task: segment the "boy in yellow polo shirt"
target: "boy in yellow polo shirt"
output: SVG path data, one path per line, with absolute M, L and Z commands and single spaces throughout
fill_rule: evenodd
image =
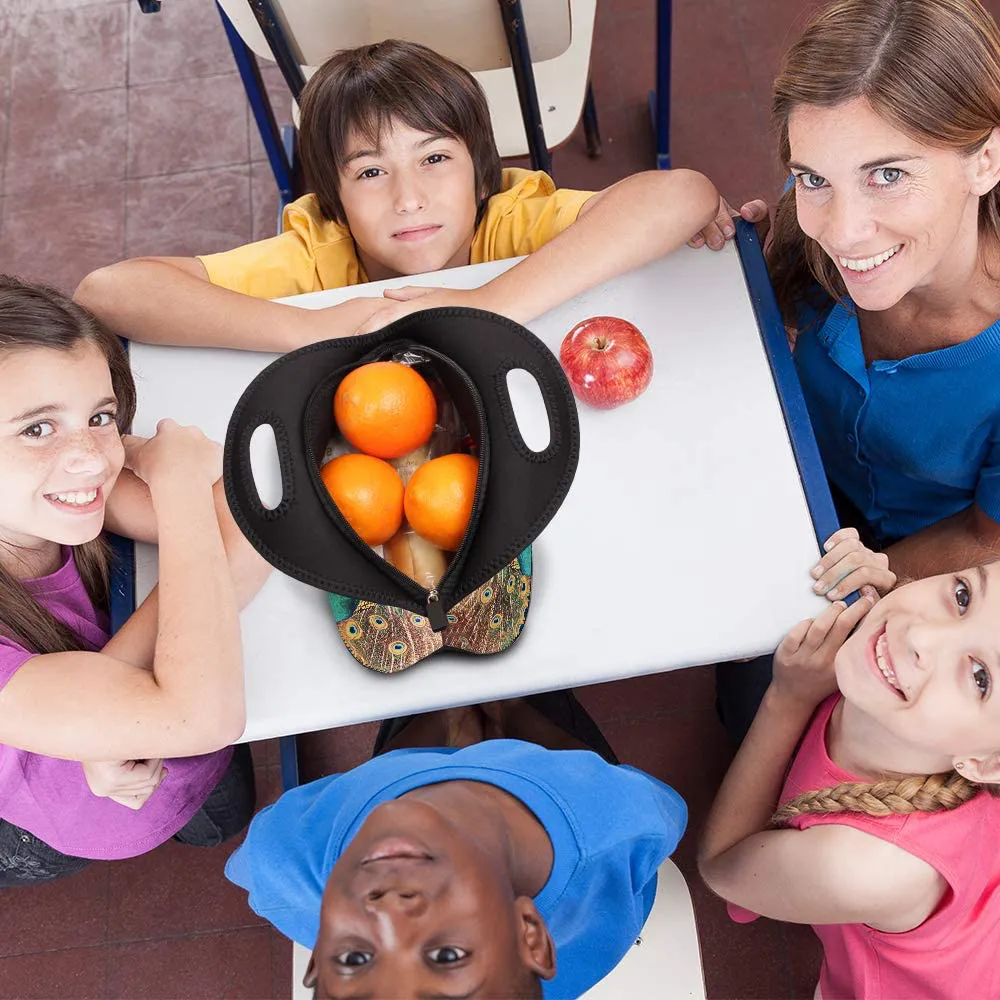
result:
M 556 189 L 546 173 L 501 168 L 485 96 L 470 72 L 421 45 L 393 40 L 335 54 L 312 77 L 301 95 L 300 156 L 312 192 L 286 207 L 281 235 L 221 253 L 192 258 L 136 258 L 94 271 L 78 287 L 75 298 L 123 336 L 146 342 L 284 351 L 316 341 L 379 328 L 405 312 L 440 304 L 474 305 L 525 322 L 586 289 L 680 247 L 713 219 L 720 199 L 711 182 L 696 172 L 684 170 L 639 173 L 597 193 Z M 317 310 L 301 310 L 269 299 L 523 255 L 528 258 L 477 290 L 403 288 Z

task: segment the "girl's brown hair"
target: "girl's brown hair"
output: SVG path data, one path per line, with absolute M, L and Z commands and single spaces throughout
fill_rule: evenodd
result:
M 96 345 L 107 359 L 117 405 L 116 422 L 121 433 L 129 429 L 135 410 L 136 400 L 134 383 L 126 352 L 121 342 L 88 312 L 54 289 L 0 274 L 0 361 L 5 352 L 41 348 L 69 351 L 85 343 Z M 42 606 L 19 580 L 0 565 L 0 633 L 35 653 L 52 653 L 86 648 L 81 638 Z M 109 579 L 109 548 L 101 537 L 73 548 L 74 558 L 87 592 L 98 608 L 107 606 Z
M 791 161 L 788 128 L 790 112 L 799 105 L 833 107 L 861 97 L 890 125 L 928 146 L 953 150 L 966 155 L 979 151 L 1000 121 L 1000 33 L 994 20 L 977 0 L 839 0 L 818 13 L 786 54 L 774 84 L 772 113 L 779 134 L 779 153 L 786 169 Z M 792 187 L 779 199 L 768 260 L 771 277 L 786 325 L 795 328 L 797 307 L 803 303 L 820 304 L 824 298 L 816 284 L 832 298 L 841 299 L 847 294 L 835 266 L 819 245 L 800 230 L 796 215 L 795 191 Z M 995 188 L 979 201 L 980 239 L 1000 243 L 1000 188 Z
M 968 801 L 984 790 L 995 796 L 1000 796 L 1000 790 L 994 785 L 982 785 L 969 781 L 955 770 L 926 776 L 910 775 L 894 776 L 875 783 L 843 783 L 833 787 L 806 792 L 781 806 L 771 818 L 772 825 L 780 825 L 800 815 L 850 812 L 879 817 L 917 812 L 934 812 L 954 809 Z
M 351 133 L 356 131 L 375 148 L 383 129 L 395 119 L 416 130 L 463 140 L 474 163 L 478 220 L 489 198 L 500 190 L 501 166 L 484 91 L 469 71 L 425 46 L 396 39 L 336 53 L 315 72 L 301 93 L 299 139 L 301 160 L 309 189 L 315 193 L 323 217 L 343 224 L 347 223 L 339 193 L 340 171 L 345 167 Z

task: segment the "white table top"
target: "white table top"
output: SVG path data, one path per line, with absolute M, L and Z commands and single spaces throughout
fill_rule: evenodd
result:
M 380 675 L 359 665 L 341 644 L 325 594 L 276 572 L 243 616 L 248 721 L 243 740 L 260 739 L 760 654 L 774 648 L 787 628 L 826 605 L 810 593 L 809 569 L 818 556 L 816 539 L 769 367 L 758 333 L 736 248 L 717 253 L 686 249 L 595 288 L 528 325 L 557 354 L 563 335 L 581 318 L 603 314 L 620 316 L 638 325 L 653 346 L 653 382 L 641 398 L 615 410 L 599 411 L 580 405 L 581 457 L 575 481 L 560 510 L 534 545 L 532 607 L 522 635 L 507 653 L 483 658 L 443 652 L 398 675 Z M 131 356 L 139 393 L 134 432 L 150 435 L 161 416 L 199 425 L 210 437 L 223 441 L 230 414 L 246 386 L 275 356 L 245 352 L 132 345 Z M 314 309 L 358 295 L 377 295 L 388 285 L 422 283 L 468 288 L 483 283 L 516 262 L 506 261 L 295 297 L 288 302 Z M 155 547 L 136 546 L 136 595 L 141 601 L 156 582 Z M 272 464 L 257 454 L 252 463 L 265 498 Z M 523 431 L 530 442 L 532 428 L 526 416 Z

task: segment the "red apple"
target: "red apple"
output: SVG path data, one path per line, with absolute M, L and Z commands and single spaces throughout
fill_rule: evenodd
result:
M 578 399 L 598 408 L 612 408 L 634 399 L 646 389 L 652 379 L 653 361 L 651 349 L 643 334 L 632 324 L 621 318 L 609 316 L 597 316 L 580 321 L 565 337 L 560 348 L 560 362 Z

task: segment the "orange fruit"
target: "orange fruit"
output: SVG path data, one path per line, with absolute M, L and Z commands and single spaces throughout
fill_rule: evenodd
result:
M 369 363 L 354 370 L 343 379 L 334 395 L 334 418 L 339 429 L 348 442 L 360 451 L 384 459 L 399 458 L 425 444 L 433 432 L 437 415 L 437 406 L 432 390 L 423 377 L 410 366 L 391 361 Z
M 322 466 L 320 473 L 330 495 L 343 515 L 358 535 L 369 545 L 379 545 L 389 540 L 400 528 L 403 512 L 403 484 L 397 472 L 386 461 L 363 454 L 347 454 L 333 459 Z
M 449 454 L 422 464 L 413 474 L 406 487 L 404 495 L 404 511 L 409 524 L 417 534 L 438 547 L 448 551 L 456 551 L 460 546 L 468 526 L 472 508 L 478 471 L 478 460 L 466 454 Z

